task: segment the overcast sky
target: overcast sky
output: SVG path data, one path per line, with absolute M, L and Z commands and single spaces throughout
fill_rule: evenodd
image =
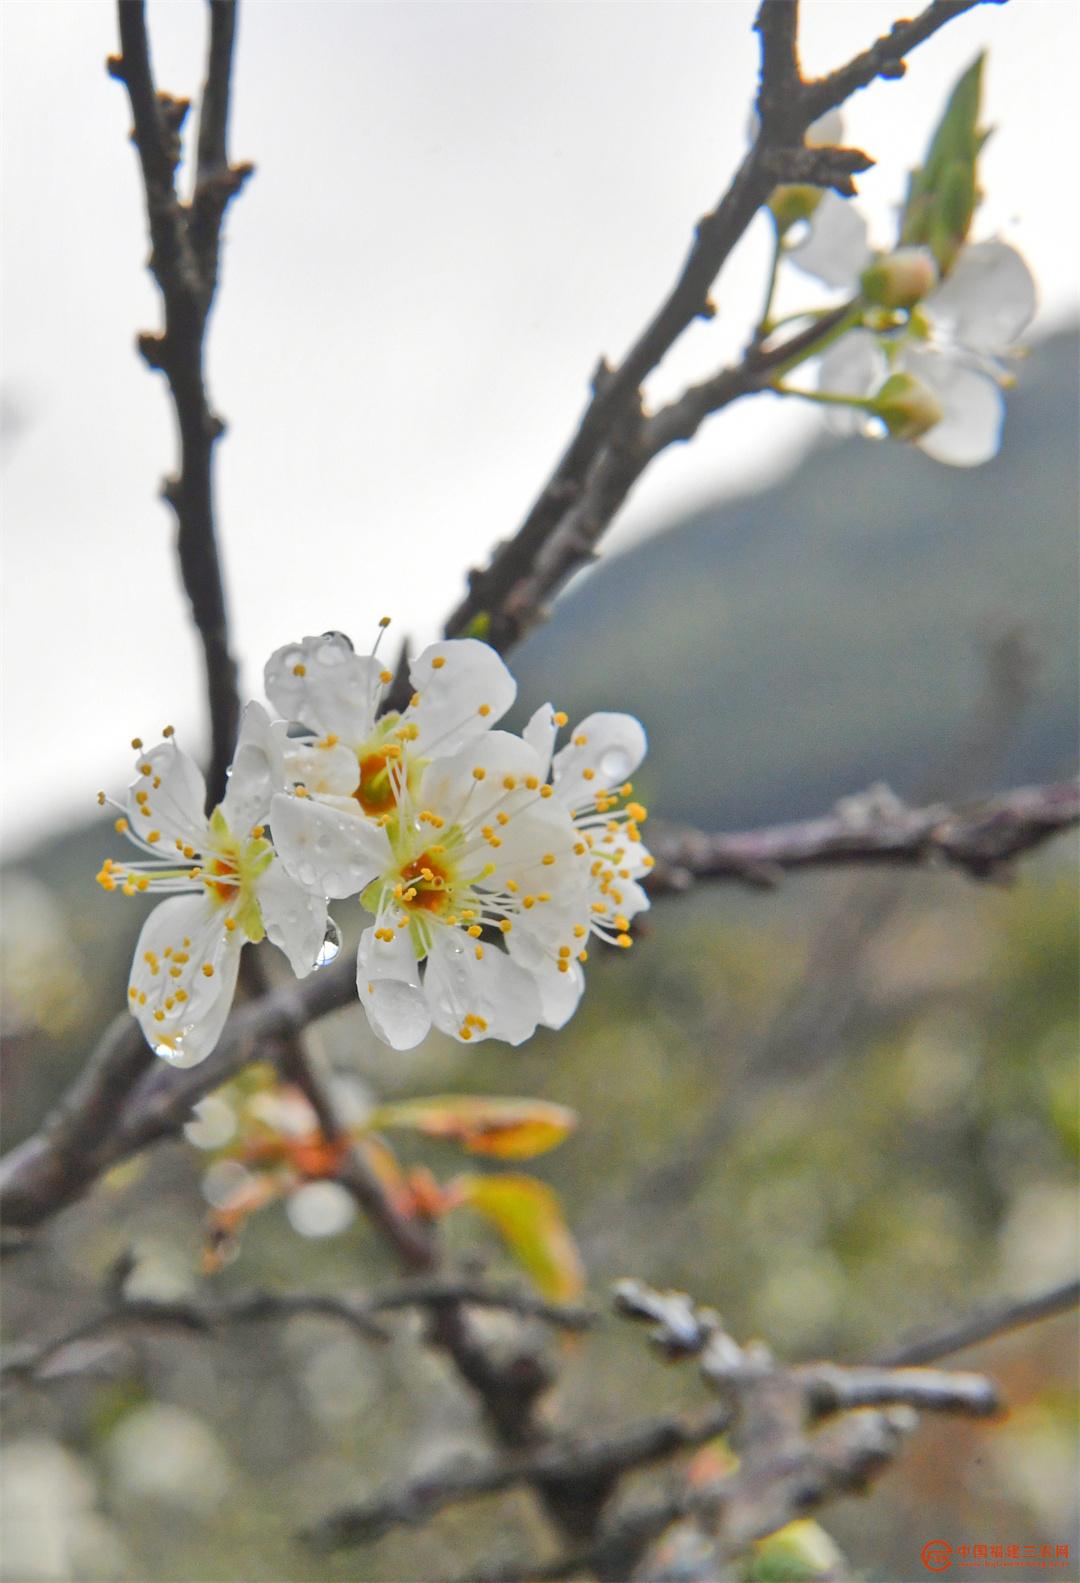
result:
M 384 612 L 420 640 L 431 636 L 460 593 L 463 569 L 514 529 L 575 423 L 598 355 L 618 358 L 671 284 L 699 214 L 714 204 L 743 149 L 756 63 L 751 0 L 377 3 L 348 0 L 248 0 L 241 10 L 232 155 L 256 161 L 258 173 L 229 213 L 223 281 L 209 339 L 212 394 L 230 429 L 218 452 L 220 521 L 236 647 L 253 692 L 269 649 L 305 633 L 341 627 L 364 645 Z M 125 93 L 102 69 L 117 40 L 108 0 L 3 0 L 3 74 L 5 487 L 4 492 L 5 831 L 9 850 L 126 781 L 129 738 L 174 722 L 192 747 L 202 746 L 201 671 L 175 569 L 171 518 L 155 494 L 175 450 L 164 386 L 132 353 L 135 332 L 159 325 Z M 847 137 L 880 161 L 860 186 L 880 239 L 952 80 L 982 46 L 990 47 L 986 118 L 998 128 L 986 152 L 979 234 L 1001 233 L 1025 251 L 1041 283 L 1043 330 L 1075 315 L 1078 241 L 1073 165 L 1080 10 L 1071 0 L 979 6 L 913 55 L 907 79 L 861 93 L 847 112 Z M 662 457 L 624 511 L 608 541 L 618 549 L 685 502 L 769 482 L 811 441 L 817 418 L 765 398 L 724 414 L 695 443 Z M 720 281 L 718 320 L 698 326 L 649 389 L 668 396 L 737 351 L 760 297 L 766 232 L 760 221 Z M 908 8 L 899 0 L 805 0 L 802 54 L 810 72 L 839 63 Z M 205 9 L 197 0 L 154 0 L 149 9 L 158 84 L 177 94 L 198 91 Z

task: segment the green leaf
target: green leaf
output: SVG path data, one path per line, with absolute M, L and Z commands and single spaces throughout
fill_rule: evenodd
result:
M 743 1583 L 796 1583 L 800 1580 L 827 1579 L 834 1577 L 843 1563 L 843 1557 L 828 1534 L 816 1523 L 810 1520 L 795 1520 L 756 1544 L 744 1563 Z
M 923 166 L 912 172 L 900 230 L 901 245 L 929 246 L 943 275 L 948 271 L 967 236 L 978 200 L 977 159 L 988 134 L 978 126 L 981 101 L 984 54 L 980 54 L 956 83 L 929 146 Z
M 578 1249 L 565 1222 L 559 1197 L 545 1184 L 527 1175 L 504 1174 L 458 1178 L 454 1185 L 459 1202 L 486 1218 L 500 1234 L 512 1255 L 546 1296 L 562 1301 L 579 1295 L 584 1285 L 584 1272 Z
M 574 1111 L 542 1100 L 443 1094 L 380 1107 L 365 1120 L 365 1131 L 398 1127 L 414 1129 L 427 1136 L 445 1138 L 460 1143 L 468 1152 L 502 1158 L 530 1158 L 556 1147 L 578 1124 Z

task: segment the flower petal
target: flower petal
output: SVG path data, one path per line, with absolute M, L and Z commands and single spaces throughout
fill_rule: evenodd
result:
M 520 738 L 506 732 L 493 731 L 453 754 L 433 760 L 424 770 L 417 794 L 420 808 L 433 810 L 451 825 L 460 822 L 475 824 L 488 815 L 498 803 L 510 812 L 523 802 L 533 802 L 543 778 L 540 761 L 531 747 Z M 537 783 L 531 791 L 523 784 L 530 778 Z M 506 786 L 507 779 L 515 783 L 514 789 Z
M 632 715 L 600 712 L 590 715 L 574 728 L 570 742 L 554 757 L 552 769 L 555 798 L 570 807 L 576 807 L 591 800 L 596 792 L 609 790 L 627 779 L 638 768 L 647 750 L 647 738 L 639 721 Z
M 370 820 L 307 798 L 279 794 L 271 800 L 270 819 L 274 845 L 288 873 L 306 890 L 320 889 L 326 897 L 341 898 L 359 894 L 390 862 L 390 846 L 384 830 Z
M 945 417 L 916 442 L 927 455 L 947 465 L 966 467 L 979 465 L 991 459 L 999 449 L 1005 406 L 1001 391 L 990 377 L 967 365 L 961 358 L 928 351 L 924 353 L 908 353 L 904 364 L 933 390 L 944 410 Z
M 855 329 L 844 336 L 825 355 L 821 361 L 818 377 L 818 389 L 828 393 L 861 398 L 874 394 L 889 373 L 887 363 L 877 338 L 867 330 Z M 858 433 L 863 431 L 866 419 L 860 410 L 831 407 L 826 410 L 827 425 L 837 433 Z
M 160 903 L 145 921 L 136 948 L 129 983 L 129 1004 L 153 1050 L 174 1065 L 187 1068 L 204 1060 L 215 1047 L 233 1002 L 242 938 L 241 930 L 230 932 L 225 928 L 225 913 L 202 895 L 179 895 Z
M 178 842 L 201 852 L 207 839 L 207 821 L 205 811 L 206 786 L 201 771 L 190 756 L 169 739 L 139 756 L 137 763 L 138 775 L 128 788 L 127 813 L 132 830 L 143 840 L 159 846 L 165 859 Z
M 268 938 L 287 956 L 295 974 L 301 978 L 310 972 L 326 938 L 327 904 L 325 896 L 307 891 L 289 875 L 280 859 L 275 859 L 257 881 L 256 897 Z
M 945 282 L 925 301 L 925 310 L 962 345 L 985 354 L 1004 352 L 1011 346 L 1033 318 L 1037 303 L 1036 285 L 1029 268 L 1018 251 L 1002 241 L 992 241 L 965 246 Z
M 230 829 L 235 835 L 244 836 L 267 815 L 272 796 L 285 789 L 284 750 L 285 722 L 272 722 L 265 709 L 258 702 L 249 702 L 245 708 L 228 784 L 221 808 Z
M 482 735 L 504 715 L 516 698 L 517 684 L 495 650 L 476 639 L 442 641 L 429 646 L 410 664 L 410 679 L 418 699 L 405 713 L 404 719 L 417 726 L 419 734 L 414 743 L 414 751 L 421 755 L 453 753 L 474 738 Z
M 558 728 L 553 707 L 549 704 L 545 704 L 533 714 L 522 733 L 523 738 L 536 753 L 542 767 L 541 772 L 542 778 L 546 779 L 549 774 Z
M 274 652 L 264 670 L 264 685 L 268 698 L 285 718 L 321 732 L 337 734 L 351 744 L 363 743 L 374 729 L 376 709 L 381 690 L 382 663 L 375 657 L 357 655 L 345 635 L 333 632 L 319 637 L 307 636 L 298 644 L 287 645 Z
M 360 777 L 359 761 L 353 748 L 341 743 L 328 745 L 324 742 L 303 741 L 294 745 L 294 740 L 287 745 L 285 756 L 286 773 L 290 783 L 303 785 L 312 794 L 349 797 L 356 791 Z
M 803 241 L 785 250 L 785 257 L 802 271 L 818 279 L 831 288 L 854 289 L 859 277 L 873 256 L 868 243 L 867 222 L 853 203 L 828 189 L 823 195 L 808 222 L 808 233 Z
M 360 941 L 357 960 L 357 989 L 371 1027 L 376 1036 L 393 1048 L 403 1050 L 415 1047 L 430 1032 L 431 1014 L 420 981 L 420 972 L 408 931 L 397 931 L 391 941 L 376 940 L 373 927 L 364 931 Z
M 426 967 L 424 990 L 435 1026 L 461 1040 L 466 1027 L 471 1040 L 495 1038 L 517 1046 L 532 1035 L 541 1016 L 541 998 L 535 977 L 498 948 L 487 948 L 479 960 L 457 930 L 437 929 Z
M 509 937 L 509 950 L 511 958 L 530 973 L 540 996 L 541 1010 L 540 1020 L 545 1026 L 555 1029 L 562 1028 L 574 1013 L 584 990 L 584 974 L 578 962 L 571 958 L 561 970 L 556 958 L 542 948 L 536 938 L 516 932 Z

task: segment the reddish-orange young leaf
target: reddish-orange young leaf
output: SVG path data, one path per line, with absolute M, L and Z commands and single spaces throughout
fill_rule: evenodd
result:
M 440 1219 L 460 1202 L 456 1186 L 453 1182 L 444 1188 L 426 1167 L 420 1166 L 409 1171 L 407 1178 L 407 1187 L 410 1197 L 410 1214 L 432 1221 Z
M 206 1222 L 206 1242 L 203 1254 L 203 1271 L 207 1274 L 216 1273 L 224 1264 L 235 1243 L 240 1228 L 250 1216 L 270 1202 L 287 1192 L 291 1184 L 289 1177 L 268 1172 L 257 1177 L 251 1177 L 209 1215 Z
M 367 1118 L 366 1126 L 373 1129 L 399 1127 L 414 1129 L 430 1137 L 442 1137 L 458 1142 L 469 1152 L 503 1158 L 527 1159 L 557 1146 L 578 1123 L 574 1112 L 562 1106 L 536 1099 L 456 1095 L 426 1097 L 380 1107 Z
M 358 1148 L 377 1177 L 387 1196 L 398 1213 L 408 1218 L 415 1213 L 414 1200 L 397 1159 L 390 1147 L 379 1138 L 361 1138 L 358 1143 Z
M 349 1139 L 328 1140 L 319 1132 L 309 1137 L 293 1140 L 285 1140 L 286 1157 L 296 1170 L 305 1178 L 316 1179 L 336 1176 L 351 1147 Z
M 544 1294 L 559 1301 L 577 1296 L 584 1287 L 584 1272 L 579 1252 L 565 1221 L 558 1196 L 548 1185 L 522 1173 L 459 1177 L 451 1184 L 460 1202 L 486 1218 L 499 1232 L 511 1253 Z

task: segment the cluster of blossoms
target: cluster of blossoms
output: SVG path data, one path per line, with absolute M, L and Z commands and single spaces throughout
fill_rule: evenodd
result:
M 777 256 L 849 298 L 848 309 L 820 360 L 817 391 L 799 390 L 778 381 L 774 389 L 826 404 L 835 429 L 911 442 L 940 462 L 968 468 L 990 460 L 999 449 L 1004 413 L 1002 390 L 1013 382 L 1003 362 L 1031 322 L 1036 308 L 1036 286 L 1023 256 L 1001 239 L 972 241 L 969 233 L 979 202 L 978 161 L 987 133 L 979 124 L 982 69 L 981 56 L 958 80 L 920 168 L 913 172 L 893 243 L 873 249 L 866 221 L 854 203 L 830 191 L 805 187 L 779 188 L 770 205 L 777 234 Z M 808 130 L 807 141 L 819 145 L 841 142 L 840 113 L 832 112 Z
M 394 1049 L 412 1048 L 434 1027 L 464 1042 L 492 1037 L 518 1045 L 542 1025 L 558 1029 L 572 1016 L 582 992 L 589 937 L 628 948 L 632 918 L 649 904 L 640 882 L 652 863 L 639 831 L 646 814 L 628 781 L 647 751 L 645 734 L 635 718 L 610 712 L 589 715 L 555 751 L 566 717 L 545 704 L 518 736 L 492 729 L 516 698 L 516 683 L 495 651 L 473 639 L 435 643 L 410 664 L 411 700 L 403 713 L 383 708 L 393 678 L 374 652 L 359 656 L 343 633 L 330 633 L 277 649 L 265 668 L 265 693 L 282 718 L 273 720 L 257 702 L 247 706 L 225 797 L 207 818 L 203 777 L 171 733 L 149 752 L 136 740 L 136 776 L 116 824 L 145 854 L 137 863 L 106 861 L 97 878 L 106 890 L 169 895 L 146 920 L 137 945 L 128 991 L 130 1006 L 156 1053 L 178 1066 L 192 1066 L 211 1053 L 229 1013 L 243 941 L 270 938 L 300 977 L 336 956 L 339 938 L 327 902 L 356 895 L 374 918 L 359 942 L 356 985 L 373 1031 Z

